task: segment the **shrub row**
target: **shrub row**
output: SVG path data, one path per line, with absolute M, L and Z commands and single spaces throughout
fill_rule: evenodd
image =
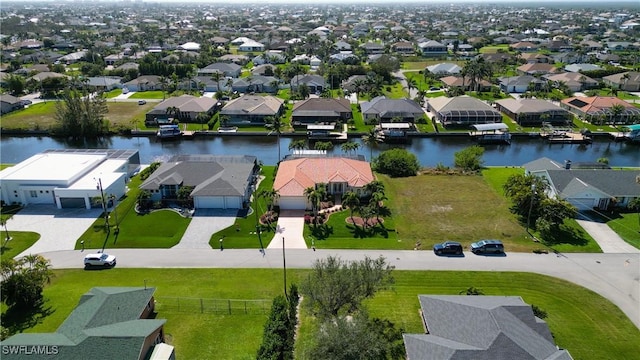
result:
M 296 285 L 292 284 L 290 288 L 288 299 L 281 295 L 274 298 L 269 318 L 265 324 L 262 344 L 258 350 L 257 356 L 257 360 L 278 359 L 288 360 L 293 359 L 293 354 L 295 339 L 295 333 L 297 322 L 297 307 L 299 300 L 299 293 Z

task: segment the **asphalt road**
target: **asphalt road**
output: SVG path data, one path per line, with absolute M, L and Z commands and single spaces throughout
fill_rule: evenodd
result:
M 544 254 L 510 253 L 505 256 L 479 256 L 468 253 L 461 257 L 437 257 L 430 251 L 346 250 L 331 250 L 287 249 L 285 253 L 287 268 L 310 268 L 315 260 L 331 255 L 338 256 L 345 260 L 360 260 L 366 255 L 373 257 L 384 256 L 397 270 L 449 270 L 472 271 L 517 271 L 543 274 L 567 280 L 590 289 L 613 302 L 640 328 L 640 254 L 595 254 L 587 253 L 565 254 Z M 117 256 L 117 267 L 134 268 L 283 268 L 283 250 L 266 249 L 264 255 L 257 249 L 228 249 L 223 251 L 210 249 L 110 249 L 109 253 Z M 83 253 L 78 250 L 42 253 L 51 260 L 53 268 L 59 269 L 70 268 L 82 268 Z

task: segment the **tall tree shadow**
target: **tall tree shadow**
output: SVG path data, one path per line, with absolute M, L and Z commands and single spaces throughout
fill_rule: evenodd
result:
M 2 326 L 7 329 L 10 335 L 23 332 L 23 331 L 32 327 L 42 322 L 47 317 L 55 312 L 52 307 L 46 306 L 44 302 L 34 308 L 26 308 L 14 306 L 7 309 L 7 310 L 1 317 Z
M 544 243 L 549 246 L 560 245 L 565 244 L 577 246 L 584 246 L 588 244 L 588 240 L 585 235 L 585 231 L 567 226 L 562 224 L 557 231 L 554 231 L 549 234 L 545 234 L 544 238 Z
M 317 225 L 313 225 L 309 228 L 311 228 L 311 232 L 314 237 L 319 240 L 324 240 L 334 233 L 333 227 L 326 224 L 319 224 Z

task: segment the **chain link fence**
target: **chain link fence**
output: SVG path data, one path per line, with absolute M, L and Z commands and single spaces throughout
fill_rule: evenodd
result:
M 155 297 L 155 311 L 160 312 L 175 312 L 228 315 L 257 315 L 268 314 L 271 306 L 272 300 L 262 299 L 253 300 L 231 299 L 186 298 L 184 297 Z

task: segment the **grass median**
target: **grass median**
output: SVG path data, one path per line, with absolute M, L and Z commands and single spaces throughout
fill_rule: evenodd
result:
M 216 299 L 271 299 L 282 292 L 282 271 L 266 269 L 121 269 L 117 268 L 105 271 L 58 270 L 44 293 L 54 312 L 26 332 L 54 332 L 77 304 L 81 296 L 94 286 L 145 286 L 157 287 L 155 295 L 159 304 L 157 319 L 167 319 L 164 332 L 175 347 L 179 359 L 246 359 L 254 358 L 262 337 L 263 325 L 269 315 L 221 314 L 199 313 L 198 309 L 162 311 L 162 305 L 166 298 L 174 297 Z M 372 316 L 386 318 L 409 333 L 419 333 L 423 330 L 420 320 L 418 294 L 457 294 L 471 286 L 482 289 L 486 295 L 507 295 L 520 296 L 529 304 L 534 304 L 547 312 L 549 316 L 546 320 L 559 346 L 568 349 L 575 359 L 633 359 L 640 351 L 640 345 L 636 340 L 640 335 L 639 331 L 617 307 L 597 294 L 571 283 L 550 277 L 528 273 L 474 272 L 393 271 L 396 281 L 393 290 L 382 292 L 366 303 Z M 303 313 L 296 353 L 300 354 L 309 343 L 313 332 L 309 328 L 312 324 Z M 288 269 L 288 281 L 299 283 L 309 270 Z

